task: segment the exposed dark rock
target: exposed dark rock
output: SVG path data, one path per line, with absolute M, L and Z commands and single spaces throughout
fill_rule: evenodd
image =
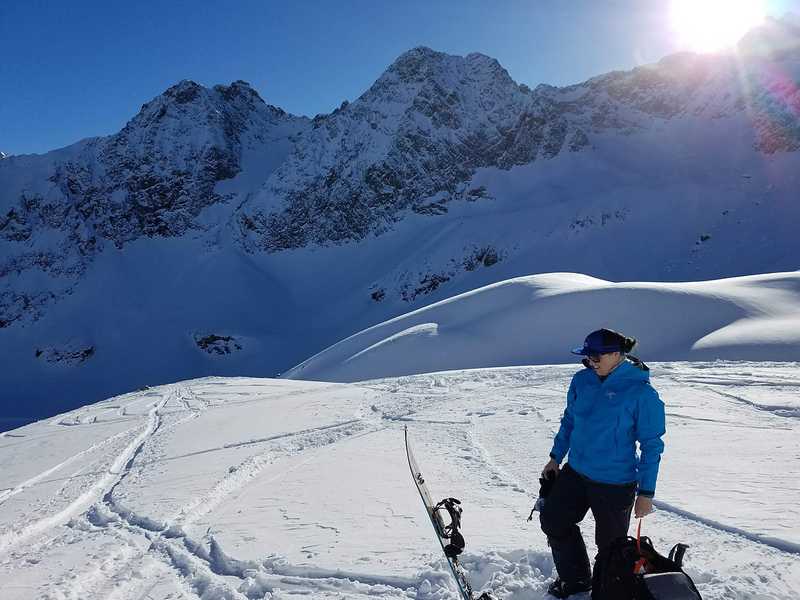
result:
M 489 267 L 499 262 L 500 258 L 494 247 L 490 246 L 486 246 L 476 250 L 464 260 L 464 268 L 468 271 L 474 271 L 480 264 L 485 267 Z
M 48 291 L 33 292 L 22 290 L 10 290 L 0 291 L 0 328 L 7 327 L 16 322 L 28 319 L 35 321 L 42 317 L 47 306 L 56 299 L 55 293 Z M 0 273 L 0 278 L 6 276 Z
M 498 249 L 491 245 L 475 246 L 462 257 L 450 259 L 448 268 L 434 271 L 430 270 L 414 275 L 406 272 L 401 278 L 406 280 L 397 288 L 400 297 L 403 301 L 412 302 L 420 296 L 426 295 L 436 290 L 443 284 L 454 279 L 465 272 L 473 271 L 480 267 L 490 267 L 505 259 L 506 252 Z M 384 288 L 379 288 L 382 300 L 385 294 Z
M 164 92 L 164 95 L 175 99 L 178 104 L 186 104 L 198 98 L 201 93 L 202 88 L 195 82 L 188 80 L 184 80 Z
M 596 225 L 604 226 L 612 220 L 619 221 L 624 221 L 627 217 L 627 210 L 617 210 L 612 212 L 602 212 L 596 215 L 576 216 L 570 224 L 569 227 L 573 230 L 579 230 Z
M 60 364 L 70 366 L 76 366 L 85 362 L 95 355 L 96 350 L 94 346 L 79 348 L 74 347 L 74 343 L 64 347 L 50 347 L 43 349 L 37 348 L 34 355 L 38 358 L 44 357 L 45 361 L 52 364 Z
M 584 131 L 577 129 L 573 133 L 568 146 L 571 152 L 576 152 L 580 150 L 589 146 L 589 141 L 588 137 Z
M 479 199 L 487 199 L 491 197 L 487 190 L 483 185 L 479 187 L 468 190 L 466 194 L 465 199 L 469 201 L 475 201 Z
M 707 241 L 711 239 L 711 235 L 707 234 L 701 234 L 699 239 L 697 243 L 699 244 Z
M 425 204 L 417 205 L 413 205 L 412 208 L 413 211 L 419 214 L 430 215 L 439 215 L 446 214 L 448 210 L 445 204 L 440 202 L 433 202 Z
M 0 218 L 0 232 L 4 239 L 11 241 L 23 241 L 29 239 L 32 233 L 32 227 L 23 214 L 12 208 L 4 218 Z
M 452 275 L 440 273 L 431 273 L 423 276 L 416 287 L 404 287 L 401 291 L 401 299 L 407 302 L 411 302 L 419 296 L 428 294 L 435 290 L 442 284 L 450 280 Z
M 242 350 L 242 346 L 233 336 L 221 336 L 213 334 L 203 336 L 197 335 L 194 336 L 195 342 L 199 348 L 209 354 L 222 355 L 226 355 L 230 354 L 234 351 Z

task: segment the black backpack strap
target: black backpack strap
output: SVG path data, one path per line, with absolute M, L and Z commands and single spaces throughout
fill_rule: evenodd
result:
M 679 569 L 682 568 L 683 559 L 686 551 L 689 547 L 687 544 L 677 543 L 671 550 L 669 554 L 669 559 L 674 562 Z

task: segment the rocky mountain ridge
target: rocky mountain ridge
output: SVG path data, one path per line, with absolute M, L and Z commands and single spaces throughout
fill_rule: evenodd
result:
M 141 111 L 117 134 L 103 138 L 92 138 L 46 155 L 12 156 L 3 162 L 0 179 L 3 183 L 3 211 L 0 220 L 0 235 L 4 248 L 0 270 L 0 280 L 35 269 L 46 273 L 62 293 L 71 289 L 97 254 L 110 244 L 118 248 L 131 241 L 145 237 L 179 237 L 200 226 L 195 219 L 204 208 L 224 200 L 214 189 L 219 181 L 232 178 L 241 170 L 240 160 L 244 146 L 273 144 L 276 137 L 288 137 L 309 121 L 266 104 L 245 81 L 207 89 L 192 81 L 182 81 L 141 107 Z M 36 318 L 55 294 L 28 293 L 24 288 L 11 289 L 8 283 L 0 293 L 0 327 L 7 326 L 28 314 Z
M 614 72 L 565 89 L 540 84 L 535 90 L 516 84 L 496 60 L 477 53 L 460 58 L 420 47 L 403 54 L 360 98 L 314 120 L 292 116 L 266 103 L 244 81 L 208 89 L 189 81 L 180 82 L 147 104 L 117 135 L 87 140 L 48 155 L 13 157 L 0 173 L 5 185 L 0 235 L 6 242 L 27 242 L 35 229 L 57 224 L 82 254 L 107 241 L 119 246 L 142 236 L 181 236 L 197 224 L 193 221 L 203 208 L 221 200 L 213 190 L 217 182 L 234 177 L 240 170 L 243 135 L 251 145 L 274 140 L 273 130 L 283 128 L 295 145 L 262 188 L 253 190 L 237 219 L 243 244 L 249 251 L 271 251 L 356 240 L 385 230 L 406 211 L 439 214 L 451 200 L 472 200 L 482 195 L 466 185 L 477 169 L 488 167 L 506 169 L 589 147 L 593 136 L 611 130 L 629 132 L 653 126 L 653 120 L 689 115 L 717 119 L 751 110 L 756 132 L 755 148 L 766 153 L 793 151 L 800 148 L 800 127 L 792 112 L 800 101 L 796 89 L 781 90 L 785 106 L 775 106 L 773 93 L 783 82 L 765 81 L 765 65 L 758 60 L 746 70 L 737 56 L 681 54 L 629 72 Z M 24 180 L 24 170 L 34 171 L 39 180 Z M 36 162 L 49 162 L 45 174 Z M 737 84 L 745 75 L 748 86 Z
M 249 249 L 275 250 L 356 240 L 385 230 L 408 209 L 420 213 L 440 213 L 447 202 L 481 197 L 466 185 L 477 168 L 495 166 L 504 169 L 556 155 L 566 143 L 575 151 L 588 144 L 585 133 L 559 118 L 547 101 L 514 82 L 497 61 L 479 53 L 457 58 L 425 48 L 416 48 L 402 55 L 359 99 L 326 116 L 314 120 L 311 132 L 303 137 L 295 151 L 273 177 L 264 191 L 249 202 L 242 217 Z M 259 205 L 265 200 L 283 200 L 285 209 L 267 214 Z

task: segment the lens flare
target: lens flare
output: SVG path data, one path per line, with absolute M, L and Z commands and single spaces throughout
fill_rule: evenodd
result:
M 671 26 L 679 44 L 682 48 L 699 52 L 713 52 L 735 45 L 747 31 L 763 22 L 766 14 L 766 2 L 762 0 L 672 0 L 670 14 Z

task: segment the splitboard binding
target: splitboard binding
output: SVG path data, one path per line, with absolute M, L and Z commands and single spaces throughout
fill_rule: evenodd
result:
M 464 551 L 465 541 L 460 531 L 460 527 L 462 510 L 460 500 L 453 498 L 445 498 L 435 505 L 432 509 L 438 514 L 436 523 L 444 523 L 437 511 L 446 510 L 452 522 L 439 530 L 439 536 L 450 541 L 444 548 L 445 555 L 450 558 L 455 558 Z
M 405 442 L 408 462 L 411 473 L 416 486 L 455 580 L 462 600 L 499 600 L 490 592 L 485 592 L 476 597 L 474 593 L 466 572 L 459 562 L 458 557 L 463 551 L 465 547 L 465 541 L 460 531 L 462 510 L 461 503 L 457 498 L 446 498 L 435 504 L 432 500 L 423 475 L 416 462 L 409 443 L 407 426 L 405 430 Z M 445 525 L 444 512 L 450 517 L 450 523 Z

